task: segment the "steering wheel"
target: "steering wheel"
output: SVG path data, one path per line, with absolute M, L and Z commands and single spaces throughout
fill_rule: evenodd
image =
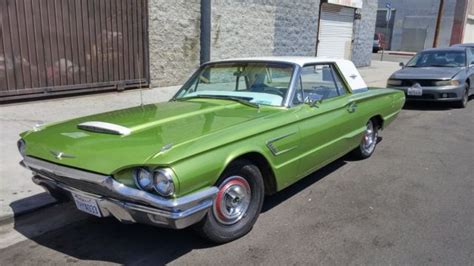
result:
M 282 97 L 285 95 L 279 90 L 275 88 L 265 88 L 263 92 L 273 94 L 278 95 Z

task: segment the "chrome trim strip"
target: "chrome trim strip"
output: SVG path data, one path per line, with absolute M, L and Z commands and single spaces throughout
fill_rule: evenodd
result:
M 72 168 L 66 167 L 56 164 L 51 163 L 28 156 L 25 156 L 22 162 L 28 169 L 32 170 L 36 170 L 49 172 L 55 175 L 67 177 L 73 179 L 85 181 L 93 183 L 102 184 L 106 182 L 109 177 L 104 175 L 97 174 L 79 170 Z
M 156 208 L 175 211 L 188 209 L 206 200 L 213 200 L 218 192 L 218 188 L 213 186 L 178 198 L 165 198 L 160 196 L 127 186 L 118 182 L 110 176 L 101 175 L 88 172 L 67 167 L 51 163 L 27 156 L 23 159 L 23 162 L 31 171 L 40 170 L 69 178 L 90 182 L 107 189 L 113 193 L 132 200 L 145 203 Z M 40 173 L 36 173 L 43 177 L 45 176 Z
M 278 137 L 276 137 L 271 139 L 266 142 L 266 146 L 267 146 L 274 156 L 277 156 L 295 149 L 297 148 L 297 146 L 291 147 L 280 151 L 272 144 L 277 141 L 285 138 L 292 135 L 296 134 L 296 132 L 292 132 Z
M 291 80 L 289 88 L 286 96 L 284 100 L 283 106 L 288 108 L 292 106 L 293 106 L 293 99 L 296 91 L 297 83 L 298 83 L 301 70 L 301 67 L 298 65 L 293 65 L 295 66 L 293 74 Z
M 120 125 L 105 122 L 95 121 L 88 121 L 90 122 L 85 122 L 77 125 L 78 128 L 81 129 L 88 131 L 100 133 L 105 133 L 112 134 L 121 135 L 125 136 L 130 134 L 132 130 L 128 128 Z

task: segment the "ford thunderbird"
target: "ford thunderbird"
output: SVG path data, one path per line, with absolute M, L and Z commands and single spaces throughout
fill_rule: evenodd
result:
M 125 223 L 142 223 L 178 229 L 192 226 L 205 238 L 218 243 L 234 240 L 249 232 L 259 216 L 265 195 L 276 193 L 349 152 L 361 159 L 370 157 L 375 151 L 379 132 L 394 120 L 405 102 L 403 91 L 387 89 L 369 89 L 351 61 L 311 57 L 269 57 L 262 58 L 236 59 L 206 63 L 197 70 L 169 102 L 146 105 L 83 117 L 36 127 L 22 134 L 17 146 L 23 158 L 21 164 L 33 172 L 33 181 L 58 199 L 72 199 L 77 209 L 98 217 L 112 216 Z

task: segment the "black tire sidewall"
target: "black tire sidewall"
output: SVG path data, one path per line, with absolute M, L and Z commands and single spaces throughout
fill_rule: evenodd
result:
M 245 179 L 249 184 L 251 191 L 251 201 L 247 211 L 244 217 L 236 223 L 231 225 L 224 225 L 215 218 L 212 207 L 208 212 L 203 220 L 195 227 L 201 235 L 213 242 L 218 243 L 223 243 L 228 242 L 243 236 L 251 230 L 259 215 L 263 204 L 264 196 L 264 185 L 262 176 L 260 170 L 254 165 L 248 161 L 244 160 L 240 160 L 235 162 L 225 170 L 217 182 L 217 186 L 221 185 L 223 181 L 232 176 L 239 176 Z

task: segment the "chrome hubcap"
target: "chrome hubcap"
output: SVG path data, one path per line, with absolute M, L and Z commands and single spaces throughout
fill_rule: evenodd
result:
M 370 120 L 367 124 L 365 133 L 363 138 L 361 147 L 363 152 L 367 154 L 368 154 L 372 153 L 375 148 L 376 143 L 377 139 L 377 134 L 373 124 Z
M 215 218 L 221 223 L 228 225 L 235 224 L 244 217 L 247 211 L 250 204 L 251 196 L 251 190 L 249 185 L 247 181 L 243 178 L 239 176 L 232 176 L 225 180 L 220 187 L 214 203 L 213 210 Z

